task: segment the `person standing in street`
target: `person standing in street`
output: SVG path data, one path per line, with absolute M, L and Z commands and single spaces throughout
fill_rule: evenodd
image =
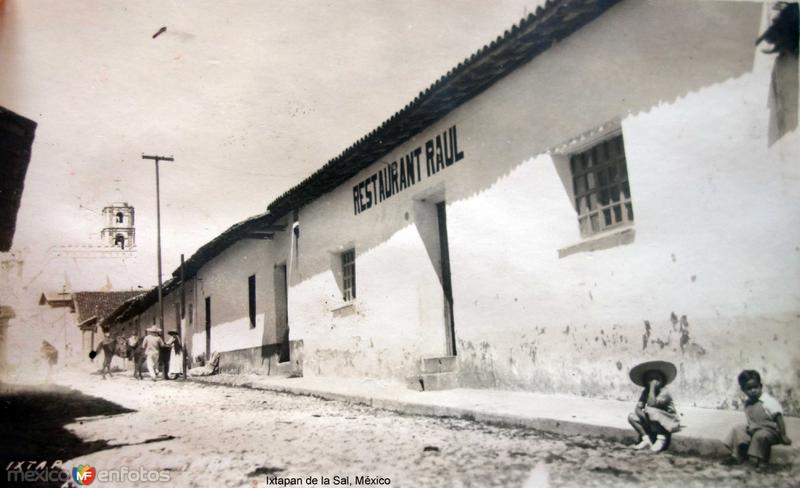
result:
M 169 337 L 165 343 L 171 348 L 168 371 L 169 371 L 172 378 L 177 378 L 183 374 L 183 362 L 184 358 L 183 349 L 179 333 L 180 332 L 174 330 L 168 332 Z
M 46 364 L 46 377 L 49 381 L 52 371 L 53 367 L 57 364 L 58 360 L 58 350 L 51 344 L 47 341 L 43 340 L 41 345 L 40 352 L 42 357 Z
M 162 345 L 159 352 L 159 360 L 158 364 L 165 380 L 170 380 L 169 371 L 170 371 L 171 353 L 172 349 L 169 337 L 166 342 L 162 340 Z
M 152 326 L 146 329 L 148 335 L 143 340 L 143 344 L 146 360 L 147 368 L 152 380 L 156 382 L 156 365 L 159 360 L 160 349 L 165 346 L 164 342 L 159 335 L 162 330 L 156 326 Z

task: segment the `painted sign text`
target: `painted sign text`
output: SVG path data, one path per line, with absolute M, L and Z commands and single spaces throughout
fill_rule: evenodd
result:
M 388 199 L 406 189 L 448 167 L 464 158 L 464 153 L 458 149 L 456 126 L 453 126 L 425 142 L 425 143 L 390 163 L 385 163 L 383 167 L 377 171 L 353 186 L 353 195 L 354 211 L 356 215 Z

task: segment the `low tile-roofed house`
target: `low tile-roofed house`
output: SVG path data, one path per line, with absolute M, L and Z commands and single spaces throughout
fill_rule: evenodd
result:
M 184 280 L 193 277 L 201 267 L 236 242 L 244 238 L 271 239 L 275 231 L 285 231 L 285 226 L 275 224 L 280 216 L 266 212 L 248 218 L 233 225 L 216 237 L 198 249 L 184 264 Z M 181 271 L 179 266 L 173 273 L 175 279 L 180 278 Z
M 118 324 L 126 321 L 142 313 L 150 307 L 158 303 L 158 287 L 154 287 L 145 292 L 138 292 L 124 300 L 119 302 L 117 306 L 106 314 L 98 318 L 100 325 L 105 328 L 108 327 L 114 328 L 114 324 Z M 172 278 L 163 283 L 162 288 L 162 299 L 177 289 L 180 284 L 180 279 Z
M 77 315 L 77 320 L 78 324 L 82 324 L 93 318 L 100 321 L 111 313 L 118 307 L 127 300 L 142 294 L 142 291 L 122 291 L 100 292 L 85 291 L 74 293 L 74 308 Z

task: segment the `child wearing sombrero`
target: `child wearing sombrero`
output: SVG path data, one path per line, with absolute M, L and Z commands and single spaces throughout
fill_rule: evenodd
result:
M 674 405 L 673 399 L 666 386 L 675 379 L 677 372 L 676 367 L 671 363 L 663 361 L 650 361 L 638 365 L 631 369 L 630 378 L 635 384 L 644 387 L 634 412 L 630 414 L 628 418 L 630 424 L 640 436 L 640 442 L 633 447 L 636 449 L 648 449 L 657 453 L 667 448 L 673 432 L 677 432 L 680 428 L 680 420 Z

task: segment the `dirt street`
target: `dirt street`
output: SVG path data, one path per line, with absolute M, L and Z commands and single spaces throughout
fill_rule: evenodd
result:
M 800 474 L 797 468 L 774 468 L 765 473 L 753 473 L 744 468 L 720 466 L 719 460 L 680 455 L 635 452 L 622 444 L 581 437 L 562 437 L 529 430 L 491 426 L 465 420 L 409 416 L 315 398 L 177 381 L 137 381 L 124 374 L 105 381 L 92 374 L 61 376 L 58 388 L 2 386 L 4 467 L 12 459 L 62 459 L 65 472 L 84 463 L 98 470 L 149 470 L 168 475 L 172 486 L 291 486 L 291 482 L 317 481 L 318 485 L 346 482 L 346 486 L 373 486 L 390 481 L 390 486 L 413 487 L 507 486 L 602 487 L 799 486 Z M 142 486 L 136 482 L 103 483 L 100 477 L 93 486 Z

